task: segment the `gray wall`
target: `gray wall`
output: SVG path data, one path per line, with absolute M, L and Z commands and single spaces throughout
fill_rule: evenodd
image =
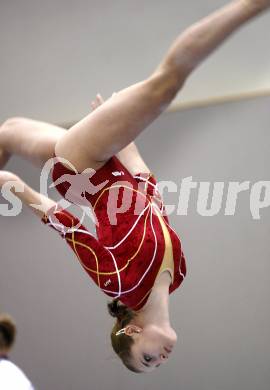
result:
M 262 211 L 260 220 L 252 220 L 249 208 L 249 192 L 241 193 L 235 216 L 224 216 L 224 205 L 219 215 L 211 217 L 201 217 L 196 210 L 196 191 L 193 192 L 187 217 L 171 215 L 172 224 L 180 234 L 187 260 L 188 276 L 182 287 L 171 295 L 171 313 L 172 323 L 179 333 L 179 342 L 169 363 L 152 374 L 143 376 L 129 373 L 113 354 L 108 337 L 112 322 L 105 310 L 106 297 L 93 285 L 76 260 L 72 252 L 58 236 L 44 226 L 26 209 L 17 217 L 0 218 L 1 239 L 0 308 L 9 311 L 17 320 L 19 331 L 17 344 L 12 356 L 41 390 L 131 389 L 206 390 L 269 390 L 270 376 L 269 296 L 270 290 L 269 208 Z M 138 144 L 148 164 L 160 180 L 173 180 L 180 185 L 182 179 L 191 175 L 195 181 L 250 181 L 269 180 L 269 145 L 270 139 L 269 98 L 260 98 L 253 100 L 164 115 L 139 137 Z M 6 168 L 19 174 L 38 190 L 38 171 L 15 157 Z M 168 204 L 177 201 L 176 194 L 165 194 L 165 200 Z

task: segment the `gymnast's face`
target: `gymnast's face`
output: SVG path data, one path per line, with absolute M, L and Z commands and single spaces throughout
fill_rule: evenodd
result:
M 167 362 L 175 345 L 177 341 L 177 336 L 175 332 L 172 328 L 164 329 L 160 327 L 153 325 L 149 325 L 142 328 L 138 327 L 134 327 L 130 334 L 134 338 L 134 343 L 131 347 L 132 365 L 137 369 L 144 372 L 150 372 L 154 370 L 161 365 Z

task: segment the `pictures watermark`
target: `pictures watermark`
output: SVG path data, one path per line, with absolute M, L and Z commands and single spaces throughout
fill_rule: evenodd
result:
M 50 189 L 55 187 L 65 196 L 57 202 L 58 208 L 66 211 L 73 205 L 78 206 L 82 212 L 80 225 L 87 216 L 98 226 L 98 219 L 95 213 L 95 209 L 90 206 L 91 199 L 97 202 L 101 195 L 106 193 L 106 204 L 102 206 L 107 208 L 107 214 L 111 225 L 117 225 L 117 215 L 128 212 L 139 216 L 146 207 L 149 196 L 157 208 L 167 216 L 174 214 L 178 216 L 187 216 L 190 209 L 190 199 L 196 197 L 196 211 L 201 216 L 209 217 L 221 214 L 225 216 L 234 216 L 240 203 L 240 194 L 245 193 L 249 198 L 249 212 L 253 220 L 260 220 L 262 216 L 262 211 L 270 206 L 270 181 L 260 181 L 253 183 L 249 181 L 229 181 L 225 182 L 194 181 L 192 176 L 184 178 L 178 183 L 171 181 L 160 181 L 154 184 L 149 180 L 142 176 L 139 181 L 121 180 L 122 172 L 111 172 L 113 180 L 110 184 L 110 178 L 101 181 L 95 177 L 96 170 L 89 168 L 79 173 L 76 169 L 68 160 L 57 157 L 48 160 L 41 171 L 40 180 L 40 198 L 38 203 L 30 203 L 30 206 L 41 211 L 45 214 L 49 212 L 46 201 Z M 0 204 L 0 216 L 17 216 L 22 210 L 22 203 L 24 188 L 23 182 L 10 180 L 2 184 L 1 189 L 2 196 L 8 203 Z M 172 193 L 178 197 L 176 204 L 162 204 L 166 194 Z M 56 163 L 64 167 L 62 175 L 61 170 L 54 170 Z M 49 184 L 51 173 L 53 177 L 53 183 Z

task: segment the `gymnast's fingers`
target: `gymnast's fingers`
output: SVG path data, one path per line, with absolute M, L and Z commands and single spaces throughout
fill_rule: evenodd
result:
M 97 107 L 97 104 L 95 100 L 91 102 L 91 107 L 93 112 Z
M 104 101 L 103 97 L 99 94 L 97 94 L 96 97 L 96 102 L 97 102 L 99 106 L 103 104 L 104 102 Z

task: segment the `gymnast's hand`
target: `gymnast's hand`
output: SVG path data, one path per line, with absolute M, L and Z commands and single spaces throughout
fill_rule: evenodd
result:
M 93 111 L 103 104 L 105 101 L 101 95 L 99 94 L 97 94 L 95 99 L 91 102 L 91 106 L 92 110 Z M 117 93 L 114 92 L 111 97 L 115 96 Z
M 47 213 L 52 207 L 56 207 L 56 202 L 53 200 L 39 193 L 26 184 L 21 178 L 11 172 L 5 171 L 0 171 L 0 188 L 1 192 L 4 190 L 8 192 L 12 192 L 14 194 L 26 205 L 40 218 L 44 217 L 44 213 Z
M 19 180 L 18 176 L 8 171 L 0 171 L 0 189 L 2 189 L 3 185 L 9 182 L 18 182 Z
M 97 94 L 95 99 L 91 102 L 91 106 L 93 112 L 95 110 L 104 103 L 104 101 L 103 97 L 99 94 Z

